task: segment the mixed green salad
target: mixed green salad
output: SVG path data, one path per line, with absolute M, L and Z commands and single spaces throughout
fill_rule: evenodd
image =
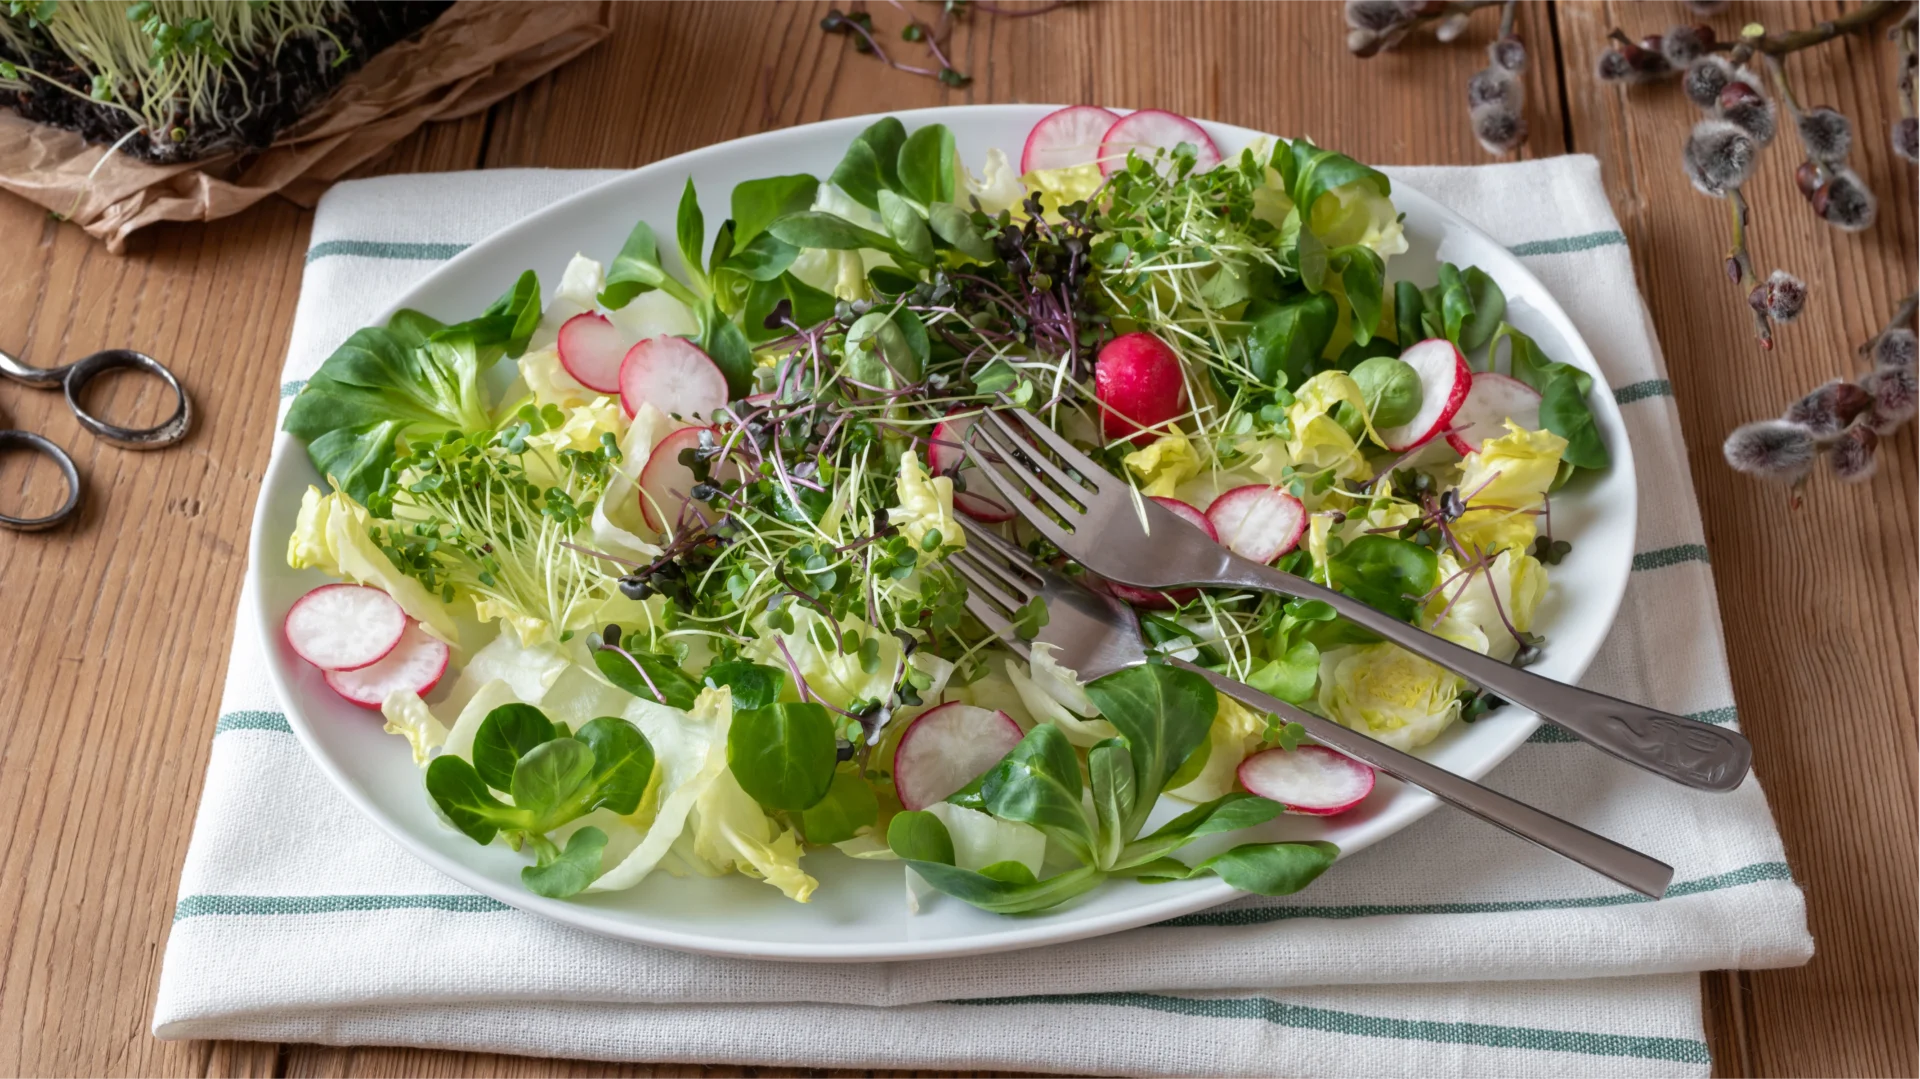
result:
M 986 409 L 1027 408 L 1111 470 L 1236 550 L 1322 582 L 1478 651 L 1523 664 L 1539 652 L 1531 621 L 1567 542 L 1550 536 L 1549 492 L 1609 459 L 1586 403 L 1591 381 L 1505 322 L 1501 288 L 1481 270 L 1444 265 L 1426 288 L 1386 272 L 1407 244 L 1383 173 L 1305 140 L 1275 140 L 1223 157 L 1196 124 L 1151 110 L 1124 118 L 1085 108 L 1057 113 L 1030 132 L 1019 169 L 995 149 L 971 172 L 947 128 L 882 119 L 858 135 L 830 176 L 777 175 L 703 193 L 688 181 L 670 234 L 639 222 L 609 264 L 576 255 L 546 302 L 532 271 L 476 318 L 448 325 L 411 310 L 353 334 L 295 397 L 285 422 L 327 483 L 306 491 L 288 561 L 337 577 L 288 611 L 287 643 L 410 744 L 428 797 L 451 828 L 526 853 L 525 887 L 549 898 L 633 887 L 653 872 L 749 875 L 805 903 L 817 851 L 907 862 L 914 902 L 930 888 L 1000 913 L 1042 910 L 1118 876 L 1155 882 L 1207 874 L 1267 895 L 1303 888 L 1338 854 L 1329 843 L 1244 843 L 1195 862 L 1174 856 L 1188 842 L 1295 812 L 1336 814 L 1364 796 L 1372 781 L 1327 784 L 1297 726 L 1246 711 L 1196 675 L 1157 662 L 1085 683 L 1037 641 L 1027 664 L 967 614 L 965 585 L 946 561 L 967 542 L 960 515 L 995 527 L 1042 559 L 1134 603 L 1149 644 L 1407 749 L 1497 704 L 1452 673 L 1337 618 L 1325 604 L 1226 590 L 1143 591 L 1097 581 L 1025 528 L 959 452 L 970 419 Z M 1021 636 L 1033 639 L 1047 619 L 1039 605 L 1022 612 Z M 1183 811 L 1149 829 L 1162 793 Z M 512 361 L 515 377 L 502 396 L 489 372 Z

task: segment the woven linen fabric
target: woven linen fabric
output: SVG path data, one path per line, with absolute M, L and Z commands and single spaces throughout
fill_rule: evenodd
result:
M 1488 776 L 1491 785 L 1674 864 L 1670 895 L 1654 903 L 1449 808 L 1340 863 L 1301 895 L 1249 898 L 1138 930 L 1030 951 L 902 964 L 801 964 L 714 958 L 612 941 L 519 912 L 461 887 L 405 853 L 335 791 L 294 738 L 267 678 L 246 595 L 163 970 L 153 1026 L 157 1036 L 427 1046 L 544 1055 L 776 1065 L 1218 1075 L 1708 1075 L 1696 971 L 1797 965 L 1812 955 L 1802 902 L 1756 779 L 1725 796 L 1686 791 L 1545 728 Z M 1641 497 L 1633 575 L 1612 634 L 1583 681 L 1592 688 L 1724 725 L 1736 723 L 1710 568 L 1670 388 L 1625 244 L 1590 156 L 1491 166 L 1386 170 L 1477 223 L 1524 260 L 1558 297 L 1598 358 L 1632 440 Z M 442 261 L 504 225 L 618 173 L 515 170 L 381 178 L 338 185 L 319 205 L 281 393 L 290 398 L 334 347 Z

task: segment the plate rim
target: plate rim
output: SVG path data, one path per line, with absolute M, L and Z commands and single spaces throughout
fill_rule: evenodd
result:
M 1066 924 L 1040 918 L 1005 919 L 1007 930 L 983 937 L 825 944 L 743 941 L 608 918 L 597 908 L 540 897 L 521 889 L 504 888 L 478 869 L 416 840 L 410 830 L 376 806 L 321 747 L 294 703 L 302 698 L 284 676 L 272 629 L 279 623 L 265 605 L 264 566 L 283 561 L 284 540 L 266 534 L 269 505 L 290 459 L 304 461 L 304 448 L 281 428 L 277 414 L 274 440 L 255 503 L 249 541 L 248 583 L 252 588 L 256 628 L 268 675 L 290 727 L 309 757 L 355 808 L 412 855 L 457 882 L 507 906 L 620 940 L 721 957 L 801 962 L 911 961 L 998 953 L 1101 936 L 1200 911 L 1246 895 L 1217 879 L 1163 886 L 1168 896 Z M 834 128 L 854 130 L 889 115 L 910 124 L 936 123 L 955 114 L 1000 113 L 1027 126 L 1059 105 L 984 104 L 943 106 L 832 118 L 713 143 L 619 173 L 505 225 L 428 271 L 367 324 L 380 324 L 446 277 L 500 257 L 515 246 L 521 234 L 619 186 L 647 183 L 655 174 L 697 167 L 703 158 L 761 138 Z M 1578 353 L 1569 359 L 1596 376 L 1606 428 L 1621 435 L 1609 443 L 1615 469 L 1624 469 L 1623 497 L 1608 513 L 1627 516 L 1626 534 L 1637 537 L 1638 501 L 1637 470 L 1623 416 L 1593 352 L 1557 298 L 1507 246 L 1413 185 L 1394 181 L 1396 204 L 1409 195 L 1453 230 L 1468 233 L 1498 249 L 1507 263 L 1501 277 L 1526 280 L 1551 302 L 1536 309 Z M 1491 743 L 1482 759 L 1457 773 L 1477 781 L 1508 758 L 1542 723 L 1538 716 L 1510 704 L 1501 709 L 1520 716 L 1503 743 Z M 1631 539 L 1618 556 L 1620 588 L 1611 590 L 1595 647 L 1572 664 L 1571 682 L 1585 674 L 1613 627 L 1626 592 L 1633 552 Z M 1407 786 L 1413 800 L 1402 823 L 1357 846 L 1341 849 L 1342 859 L 1405 830 L 1442 804 L 1428 792 Z M 1248 127 L 1195 118 L 1210 134 L 1227 135 L 1237 143 L 1275 136 Z

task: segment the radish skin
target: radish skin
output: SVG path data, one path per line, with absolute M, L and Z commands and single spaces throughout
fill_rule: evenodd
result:
M 897 793 L 906 809 L 918 810 L 949 797 L 999 762 L 1023 738 L 1023 731 L 1007 713 L 955 702 L 935 707 L 917 717 L 902 736 L 894 755 L 894 775 Z
M 656 532 L 667 533 L 670 525 L 676 522 L 697 481 L 691 468 L 681 463 L 678 456 L 682 450 L 699 448 L 701 433 L 714 430 L 704 426 L 686 426 L 671 432 L 655 446 L 642 470 L 638 485 L 638 499 L 645 522 Z
M 562 367 L 578 382 L 590 389 L 603 394 L 618 394 L 620 390 L 620 371 L 631 341 L 609 319 L 596 312 L 585 312 L 568 319 L 558 330 L 556 345 Z
M 1469 391 L 1460 409 L 1452 419 L 1446 437 L 1450 446 L 1463 456 L 1476 451 L 1483 440 L 1500 437 L 1504 432 L 1504 422 L 1510 419 L 1528 431 L 1539 430 L 1541 394 L 1518 379 L 1492 372 L 1478 372 L 1473 375 Z
M 349 671 L 371 666 L 389 654 L 402 639 L 409 622 L 401 606 L 382 590 L 358 584 L 328 584 L 308 592 L 291 606 L 283 622 L 283 634 L 294 651 L 309 663 L 324 670 Z
M 324 676 L 328 685 L 343 698 L 363 708 L 377 711 L 392 692 L 403 688 L 423 697 L 438 684 L 448 665 L 450 650 L 447 644 L 429 635 L 416 623 L 410 622 L 397 645 L 380 661 L 370 666 L 352 671 L 327 671 Z
M 1464 357 L 1449 340 L 1435 338 L 1419 342 L 1403 351 L 1399 359 L 1411 366 L 1419 378 L 1422 391 L 1421 407 L 1413 419 L 1404 424 L 1380 430 L 1378 434 L 1386 448 L 1394 452 L 1403 452 L 1424 444 L 1445 431 L 1466 400 L 1474 376 Z
M 1275 748 L 1248 756 L 1238 768 L 1238 779 L 1249 792 L 1281 803 L 1290 812 L 1307 815 L 1330 816 L 1347 811 L 1366 798 L 1375 785 L 1374 769 L 1322 745 L 1302 745 L 1291 751 Z
M 1070 106 L 1051 113 L 1035 124 L 1026 140 L 1022 153 L 1020 167 L 1021 173 L 1074 167 L 1095 161 L 1099 156 L 1105 135 L 1120 118 L 1108 110 L 1092 106 Z
M 1186 409 L 1186 386 L 1180 360 L 1172 348 L 1151 333 L 1137 331 L 1117 337 L 1103 345 L 1095 365 L 1095 395 L 1100 404 L 1103 435 L 1109 440 L 1130 439 L 1136 445 L 1149 445 L 1159 434 L 1155 431 L 1181 415 Z
M 1153 149 L 1173 150 L 1181 141 L 1192 144 L 1197 150 L 1195 171 L 1205 171 L 1219 164 L 1221 156 L 1217 146 L 1200 125 L 1183 116 L 1157 109 L 1143 109 L 1117 120 L 1102 139 L 1099 156 L 1102 175 L 1109 175 L 1126 166 L 1128 151 L 1140 151 L 1143 158 Z
M 1306 528 L 1308 516 L 1301 501 L 1277 486 L 1245 485 L 1221 493 L 1208 508 L 1206 515 L 1216 531 L 1218 541 L 1240 556 L 1265 564 L 1270 563 L 1294 549 Z

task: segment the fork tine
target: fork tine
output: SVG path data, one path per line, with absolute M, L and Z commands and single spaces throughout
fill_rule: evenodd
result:
M 1070 468 L 1079 474 L 1085 483 L 1091 484 L 1103 494 L 1126 494 L 1127 486 L 1082 452 L 1077 449 L 1063 436 L 1053 430 L 1028 411 L 1021 409 L 1012 411 L 1032 435 L 1044 444 Z
M 1025 601 L 1005 592 L 999 584 L 988 576 L 978 563 L 950 556 L 948 563 L 951 568 L 968 582 L 970 598 L 977 592 L 998 605 L 997 614 L 1004 620 L 1023 606 Z
M 1013 445 L 1020 458 L 1050 477 L 1071 497 L 1083 505 L 1088 505 L 1090 501 L 1087 484 L 1094 482 L 1091 478 L 1084 480 L 1075 479 L 1044 455 L 1029 448 L 1009 422 L 997 413 L 989 412 L 984 414 L 1002 435 L 1005 441 Z M 1021 410 L 1019 414 L 1029 428 L 1038 423 Z M 1087 467 L 1073 466 L 1069 459 L 1069 466 L 1084 473 Z M 1094 472 L 1104 475 L 1104 470 L 1093 467 Z
M 1016 568 L 1024 569 L 1032 564 L 1031 556 L 1016 545 L 985 525 L 962 515 L 959 524 L 970 540 L 978 540 L 990 548 Z
M 964 564 L 950 558 L 949 563 L 970 585 L 965 602 L 966 609 L 971 613 L 1010 650 L 1024 660 L 1030 659 L 1030 646 L 1019 637 L 1010 618 L 985 597 L 982 592 L 992 589 L 990 585 L 976 577 L 979 571 L 970 563 Z
M 997 427 L 989 432 L 979 424 L 969 429 L 970 436 L 975 434 L 1017 472 L 1024 472 L 1020 477 L 1023 484 L 1067 522 L 1072 522 L 1086 513 L 1086 509 L 1047 485 L 1044 480 L 1033 474 L 1037 470 L 1033 462 L 1040 459 L 1040 455 L 1029 452 L 1011 427 Z M 1088 492 L 1069 483 L 1067 487 L 1085 497 Z
M 988 572 L 1000 582 L 1020 600 L 1015 609 L 1028 602 L 1039 593 L 1045 582 L 1035 574 L 1020 575 L 1021 564 L 1016 563 L 1012 566 L 977 553 L 970 549 L 963 549 L 950 556 L 950 560 L 964 560 L 970 565 Z
M 969 439 L 964 442 L 963 449 L 970 461 L 995 487 L 1008 502 L 1011 508 L 1050 541 L 1064 549 L 1073 543 L 1071 534 L 1018 490 L 1014 484 L 989 463 L 984 453 Z

